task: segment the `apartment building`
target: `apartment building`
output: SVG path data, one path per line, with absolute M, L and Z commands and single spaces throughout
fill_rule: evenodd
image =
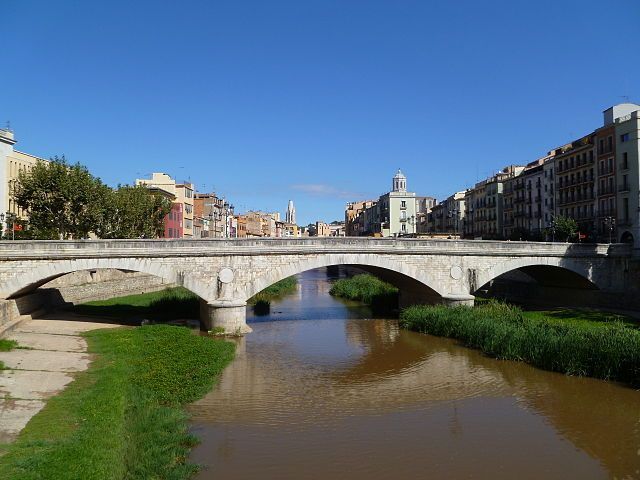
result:
M 193 238 L 194 234 L 194 191 L 193 184 L 188 182 L 178 183 L 171 177 L 164 173 L 157 173 L 152 173 L 152 179 L 136 179 L 135 184 L 163 190 L 174 196 L 174 202 L 178 203 L 182 205 L 182 221 L 181 232 L 183 238 Z
M 13 215 L 17 218 L 26 218 L 28 213 L 19 208 L 13 199 L 13 189 L 20 172 L 29 170 L 39 161 L 48 161 L 44 159 L 36 156 L 15 150 L 14 146 L 17 142 L 15 139 L 14 132 L 8 129 L 0 129 L 0 213 Z M 4 228 L 4 224 L 0 229 Z
M 465 203 L 466 191 L 460 191 L 450 196 L 438 204 L 432 207 L 428 217 L 428 227 L 424 233 L 452 236 L 454 237 L 463 235 L 465 216 Z
M 315 225 L 316 227 L 316 236 L 321 237 L 327 237 L 331 236 L 331 230 L 329 224 L 326 223 L 321 221 L 317 221 Z
M 367 209 L 371 208 L 376 202 L 372 200 L 363 200 L 365 201 L 353 202 L 348 203 L 345 209 L 345 226 L 346 236 L 358 236 L 365 235 L 365 222 L 362 214 Z
M 633 244 L 635 248 L 640 248 L 640 206 L 639 202 L 640 182 L 640 105 L 627 103 L 615 106 L 605 111 L 605 124 L 608 121 L 614 125 L 615 148 L 616 156 L 614 162 L 617 166 L 616 171 L 616 177 L 618 188 L 616 199 L 617 208 L 616 231 L 616 237 L 618 241 Z
M 595 199 L 596 178 L 595 163 L 596 151 L 593 134 L 589 134 L 571 143 L 556 149 L 555 160 L 557 202 L 557 211 L 560 216 L 570 217 L 577 220 L 580 232 L 593 232 L 595 228 Z
M 504 238 L 504 205 L 505 183 L 522 172 L 525 166 L 509 165 L 496 174 L 475 184 L 473 188 L 464 193 L 464 235 L 468 238 L 497 239 Z

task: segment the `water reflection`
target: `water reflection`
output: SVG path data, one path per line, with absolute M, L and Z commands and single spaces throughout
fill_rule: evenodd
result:
M 275 303 L 267 321 L 253 322 L 253 334 L 238 340 L 238 357 L 225 371 L 217 388 L 192 407 L 194 431 L 204 440 L 191 459 L 211 467 L 201 473 L 200 478 L 398 478 L 411 477 L 456 478 L 631 478 L 640 477 L 640 393 L 614 384 L 544 372 L 519 363 L 496 361 L 446 340 L 400 330 L 394 320 L 367 320 L 367 309 L 331 298 L 328 293 L 330 286 L 322 270 L 302 275 L 297 293 Z

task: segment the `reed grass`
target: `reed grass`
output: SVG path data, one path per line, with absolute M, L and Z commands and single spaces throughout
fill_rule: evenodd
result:
M 349 278 L 336 280 L 330 290 L 330 294 L 338 297 L 361 302 L 371 306 L 376 310 L 391 310 L 397 308 L 399 291 L 396 287 L 370 274 L 360 274 Z
M 402 310 L 399 323 L 405 328 L 432 335 L 454 338 L 463 342 L 466 346 L 479 349 L 488 355 L 500 359 L 524 361 L 539 368 L 567 374 L 627 382 L 635 386 L 640 385 L 640 331 L 615 318 L 605 322 L 576 322 L 574 318 L 567 320 L 547 317 L 541 314 L 530 316 L 517 307 L 497 302 L 490 302 L 477 307 L 415 306 Z

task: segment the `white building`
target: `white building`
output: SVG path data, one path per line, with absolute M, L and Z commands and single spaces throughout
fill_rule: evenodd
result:
M 407 192 L 407 178 L 399 168 L 392 180 L 392 190 L 388 193 L 380 197 L 378 204 L 380 215 L 380 232 L 383 237 L 415 234 L 417 222 L 416 209 L 417 204 L 415 192 Z
M 625 103 L 613 107 L 605 111 L 605 124 L 612 121 L 615 125 L 615 145 L 617 169 L 617 175 L 616 182 L 618 187 L 617 200 L 617 224 L 618 240 L 627 243 L 633 243 L 635 248 L 640 248 L 640 205 L 639 201 L 640 177 L 640 105 Z
M 20 172 L 30 170 L 39 160 L 46 161 L 46 160 L 14 149 L 15 140 L 13 131 L 6 129 L 0 129 L 0 213 L 14 215 L 20 218 L 25 218 L 26 214 L 17 206 L 12 197 L 12 190 L 15 183 Z

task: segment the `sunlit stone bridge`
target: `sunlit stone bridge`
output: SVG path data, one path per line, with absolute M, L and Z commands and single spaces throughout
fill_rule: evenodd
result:
M 188 240 L 112 240 L 0 242 L 0 299 L 16 298 L 31 292 L 52 279 L 75 271 L 107 268 L 148 273 L 186 288 L 201 297 L 201 319 L 205 327 L 221 326 L 228 331 L 250 332 L 245 320 L 246 302 L 250 297 L 283 278 L 316 268 L 337 265 L 354 266 L 377 275 L 400 288 L 400 305 L 423 303 L 473 304 L 475 293 L 498 277 L 516 270 L 543 284 L 623 293 L 629 281 L 630 246 L 623 245 L 415 239 L 337 238 L 315 238 L 300 239 L 210 239 Z

